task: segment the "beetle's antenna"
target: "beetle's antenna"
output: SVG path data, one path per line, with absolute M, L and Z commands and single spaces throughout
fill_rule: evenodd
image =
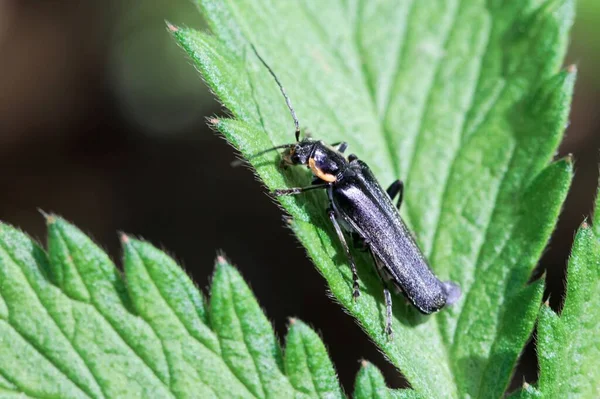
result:
M 272 76 L 276 82 L 285 100 L 286 104 L 289 109 L 293 119 L 295 127 L 295 135 L 296 141 L 299 141 L 300 134 L 300 130 L 299 123 L 296 113 L 291 103 L 291 101 L 279 79 L 271 68 L 266 62 L 259 54 L 257 50 L 254 45 L 250 43 L 251 47 L 258 58 L 261 62 L 266 68 Z
M 285 145 L 281 145 L 270 148 L 259 152 L 247 158 L 248 160 L 253 159 L 261 155 L 274 150 L 286 148 L 289 148 L 295 145 L 293 144 L 283 144 Z M 232 162 L 231 161 L 231 166 L 234 167 L 240 166 L 245 161 L 241 159 L 238 159 Z

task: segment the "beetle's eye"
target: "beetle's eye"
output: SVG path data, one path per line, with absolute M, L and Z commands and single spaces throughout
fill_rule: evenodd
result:
M 290 158 L 293 163 L 300 163 L 300 157 L 299 153 L 300 149 L 300 146 L 296 145 L 293 149 L 291 153 L 291 157 Z

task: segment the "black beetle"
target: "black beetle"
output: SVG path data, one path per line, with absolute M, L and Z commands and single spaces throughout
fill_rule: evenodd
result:
M 327 212 L 349 260 L 353 277 L 353 298 L 359 297 L 359 288 L 355 262 L 345 238 L 342 228 L 351 234 L 356 247 L 366 249 L 372 254 L 378 274 L 384 283 L 384 295 L 386 303 L 386 333 L 391 334 L 392 307 L 390 294 L 385 286 L 385 282 L 391 282 L 421 313 L 430 314 L 457 301 L 461 294 L 460 288 L 453 282 L 442 282 L 431 271 L 424 256 L 400 216 L 399 211 L 403 195 L 403 183 L 398 179 L 384 192 L 368 166 L 354 155 L 343 156 L 348 144 L 341 142 L 331 146 L 321 141 L 308 138 L 299 141 L 300 134 L 299 123 L 291 102 L 277 76 L 252 45 L 255 54 L 273 77 L 279 87 L 294 120 L 296 143 L 277 146 L 255 155 L 282 148 L 282 165 L 303 165 L 309 168 L 315 177 L 312 184 L 306 187 L 274 190 L 276 196 L 299 194 L 313 189 L 326 189 L 330 204 Z M 398 195 L 397 207 L 393 205 L 392 200 Z

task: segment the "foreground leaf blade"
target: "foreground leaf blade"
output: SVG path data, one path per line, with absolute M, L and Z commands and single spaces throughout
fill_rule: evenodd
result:
M 205 300 L 189 278 L 171 257 L 147 243 L 121 234 L 124 253 L 124 279 L 104 252 L 77 228 L 57 216 L 48 216 L 48 255 L 26 235 L 8 225 L 0 224 L 0 326 L 2 343 L 0 347 L 0 397 L 116 398 L 120 397 L 245 398 L 295 397 L 299 398 L 344 397 L 324 346 L 317 334 L 297 319 L 288 335 L 288 351 L 285 360 L 272 328 L 240 274 L 221 255 L 217 259 L 209 312 Z M 311 376 L 315 389 L 307 391 L 300 388 L 307 373 Z

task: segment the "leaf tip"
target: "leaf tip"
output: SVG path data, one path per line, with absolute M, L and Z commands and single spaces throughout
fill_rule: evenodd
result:
M 361 368 L 365 369 L 365 368 L 369 367 L 370 363 L 366 360 L 361 358 L 360 363 Z
M 524 390 L 528 390 L 530 386 L 529 382 L 528 384 L 527 381 L 523 381 L 522 388 Z
M 571 165 L 574 163 L 574 157 L 572 153 L 568 153 L 564 158 L 567 163 Z
M 288 318 L 290 326 L 292 326 L 296 324 L 297 322 L 297 318 L 293 317 Z
M 572 74 L 577 74 L 578 70 L 577 65 L 575 64 L 570 64 L 566 69 L 567 73 Z
M 581 225 L 581 228 L 586 229 L 590 227 L 588 222 L 586 221 L 588 220 L 584 220 Z
M 217 254 L 215 261 L 215 263 L 217 267 L 226 266 L 230 264 L 230 263 L 223 252 L 219 251 Z
M 575 161 L 574 157 L 572 153 L 568 153 L 563 157 L 559 159 L 555 162 L 557 166 L 558 167 L 563 171 L 568 173 L 568 174 L 572 175 L 574 170 L 574 165 Z
M 120 232 L 122 233 L 119 233 L 119 238 L 120 242 L 124 245 L 128 245 L 130 243 L 130 239 L 128 235 L 124 233 Z
M 176 26 L 169 22 L 170 21 L 165 20 L 166 25 L 169 32 L 174 33 L 178 32 L 180 30 L 179 27 Z
M 38 212 L 43 216 L 45 220 L 47 225 L 50 225 L 56 222 L 56 218 L 55 215 L 46 212 L 40 208 L 38 208 Z

